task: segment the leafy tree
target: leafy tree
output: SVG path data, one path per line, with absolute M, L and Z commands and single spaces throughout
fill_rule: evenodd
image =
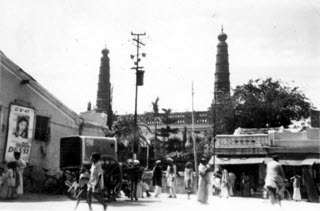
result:
M 124 158 L 128 158 L 132 148 L 135 136 L 135 128 L 134 119 L 133 115 L 130 115 L 126 116 L 119 116 L 117 120 L 114 124 L 113 126 L 113 130 L 118 141 L 119 146 L 119 154 L 124 154 L 122 155 Z M 151 132 L 150 128 L 145 124 L 141 123 L 138 123 L 136 132 L 139 140 L 139 144 L 142 145 L 148 144 L 147 140 L 146 139 L 142 134 L 142 132 L 141 127 L 145 127 Z M 120 150 L 121 149 L 124 151 L 120 152 Z
M 220 99 L 219 98 L 219 102 L 214 101 L 209 110 L 209 113 L 211 117 L 211 122 L 215 125 L 214 129 L 217 131 L 212 131 L 218 134 L 231 134 L 235 131 L 234 130 L 236 127 L 235 122 L 236 124 L 235 117 L 235 110 L 236 104 L 233 98 L 229 96 L 225 96 Z
M 291 88 L 278 80 L 273 80 L 271 77 L 264 80 L 259 79 L 255 80 L 249 80 L 248 83 L 241 86 L 237 86 L 232 97 L 233 98 L 235 113 L 235 118 L 237 127 L 251 128 L 276 127 L 282 126 L 287 127 L 291 124 L 291 120 L 300 120 L 309 117 L 309 111 L 312 105 L 306 97 L 298 87 Z

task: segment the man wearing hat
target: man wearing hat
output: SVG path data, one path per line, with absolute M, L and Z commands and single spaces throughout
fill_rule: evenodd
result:
M 133 165 L 131 169 L 132 174 L 131 185 L 131 200 L 132 202 L 134 197 L 135 201 L 138 201 L 137 192 L 137 187 L 138 183 L 141 178 L 142 174 L 142 171 L 140 167 L 140 163 L 138 159 L 137 161 L 136 158 L 133 162 Z
M 16 191 L 15 189 L 16 194 L 21 195 L 23 194 L 23 171 L 25 167 L 26 169 L 26 164 L 24 160 L 21 157 L 21 153 L 18 151 L 14 151 L 14 160 L 17 164 L 16 172 L 18 175 L 17 179 L 20 181 L 16 182 Z
M 176 165 L 173 163 L 173 159 L 171 158 L 167 158 L 168 165 L 166 174 L 167 180 L 167 185 L 169 190 L 169 194 L 168 198 L 176 198 L 175 189 L 175 181 L 177 173 L 176 169 Z
M 275 204 L 276 200 L 274 197 L 277 197 L 278 199 L 279 204 L 282 197 L 282 194 L 285 188 L 285 175 L 282 167 L 280 163 L 279 162 L 279 157 L 276 155 L 275 154 L 272 158 L 273 160 L 267 164 L 267 169 L 265 181 L 265 188 L 272 192 L 271 198 L 271 202 Z
M 153 186 L 155 186 L 155 193 L 154 197 L 158 197 L 161 193 L 162 183 L 162 177 L 161 162 L 162 161 L 158 160 L 157 159 L 156 164 L 153 170 Z

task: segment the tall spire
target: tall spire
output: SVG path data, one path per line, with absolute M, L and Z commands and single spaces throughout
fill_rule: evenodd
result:
M 218 36 L 218 38 L 219 42 L 217 46 L 216 65 L 215 77 L 214 88 L 215 101 L 219 103 L 220 102 L 221 103 L 223 95 L 224 96 L 230 96 L 230 81 L 229 79 L 230 75 L 229 71 L 228 50 L 228 46 L 226 42 L 227 36 L 223 31 L 223 24 L 221 27 L 221 32 Z
M 96 109 L 97 112 L 103 112 L 108 113 L 110 106 L 111 97 L 110 96 L 110 90 L 111 86 L 110 81 L 110 67 L 108 53 L 109 55 L 109 51 L 106 47 L 101 51 L 103 56 L 102 55 L 101 61 L 99 77 L 98 88 L 97 94 Z

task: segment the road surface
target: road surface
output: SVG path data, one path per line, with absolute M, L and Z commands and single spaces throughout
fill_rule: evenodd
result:
M 111 211 L 185 211 L 189 210 L 196 211 L 212 211 L 214 210 L 239 211 L 243 210 L 248 211 L 280 210 L 287 211 L 316 211 L 320 210 L 320 204 L 316 203 L 287 201 L 283 201 L 282 206 L 274 205 L 275 206 L 270 205 L 269 201 L 264 199 L 233 197 L 227 199 L 214 196 L 210 197 L 209 204 L 204 205 L 197 202 L 196 195 L 192 195 L 189 201 L 186 195 L 180 195 L 176 198 L 167 198 L 167 194 L 163 194 L 158 198 L 145 198 L 132 202 L 124 197 L 115 202 L 109 203 L 107 210 Z M 75 204 L 77 202 L 71 200 L 64 196 L 56 195 L 51 195 L 31 194 L 29 193 L 14 201 L 0 201 L 0 211 L 61 211 L 74 210 Z M 77 211 L 88 211 L 88 207 L 85 201 L 81 201 Z M 103 211 L 102 205 L 95 201 L 93 203 L 93 211 Z

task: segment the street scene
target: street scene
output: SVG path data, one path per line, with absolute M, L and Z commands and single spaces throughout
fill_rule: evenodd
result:
M 29 2 L 16 0 L 10 1 L 0 0 L 0 210 L 129 210 L 195 210 L 230 209 L 251 210 L 318 210 L 320 201 L 320 79 L 319 2 L 315 0 L 260 0 L 226 0 L 164 0 L 160 1 L 138 0 L 98 0 L 93 2 L 84 0 L 36 0 Z

